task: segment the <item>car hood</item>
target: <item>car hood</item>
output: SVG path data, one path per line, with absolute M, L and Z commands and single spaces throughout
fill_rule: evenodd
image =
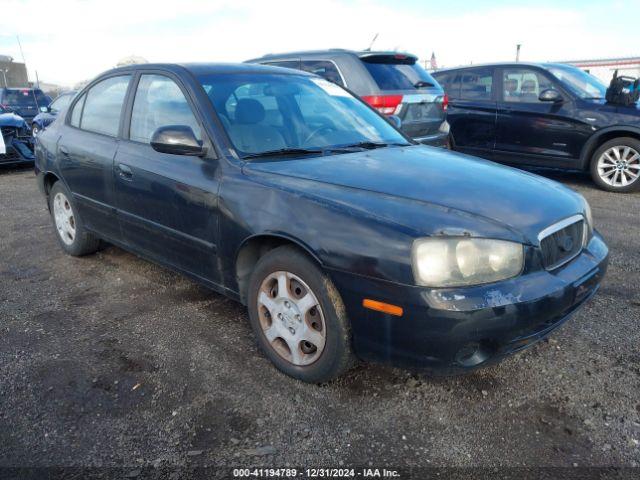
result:
M 431 206 L 468 217 L 472 216 L 503 227 L 524 237 L 524 241 L 535 244 L 540 231 L 558 221 L 578 213 L 583 213 L 584 201 L 581 196 L 560 184 L 542 177 L 473 157 L 426 146 L 393 147 L 355 153 L 274 161 L 256 161 L 247 163 L 243 168 L 246 173 L 269 173 L 367 191 L 374 195 L 383 195 L 420 202 L 426 207 Z M 405 210 L 395 208 L 393 221 L 407 226 L 428 224 L 430 218 L 416 218 L 414 208 Z M 437 225 L 438 229 L 446 232 L 447 225 Z
M 0 115 L 0 127 L 12 127 L 21 128 L 27 125 L 22 117 L 13 113 L 5 113 Z

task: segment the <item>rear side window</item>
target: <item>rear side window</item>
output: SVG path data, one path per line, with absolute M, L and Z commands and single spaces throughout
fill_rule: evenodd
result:
M 78 129 L 80 126 L 80 122 L 82 111 L 86 97 L 86 94 L 83 94 L 81 98 L 77 101 L 73 108 L 70 124 Z
M 117 136 L 119 127 L 123 104 L 130 79 L 130 75 L 108 78 L 94 85 L 87 93 L 80 123 L 80 129 L 111 136 Z
M 363 63 L 378 86 L 382 90 L 418 90 L 422 88 L 426 88 L 438 86 L 438 83 L 417 63 L 415 58 L 397 55 L 378 55 L 362 58 Z
M 306 60 L 301 62 L 301 68 L 305 71 L 316 74 L 330 81 L 339 85 L 344 86 L 341 76 L 335 64 L 329 61 L 321 61 L 323 60 L 316 61 Z
M 188 102 L 178 85 L 170 78 L 160 75 L 147 74 L 141 76 L 136 93 L 132 113 L 130 131 L 130 140 L 149 144 L 153 134 L 158 128 L 169 125 L 182 125 L 190 127 L 198 140 L 202 140 L 202 132 Z
M 493 69 L 473 69 L 475 70 L 470 70 L 459 72 L 459 76 L 456 80 L 459 84 L 460 88 L 459 99 L 464 100 L 492 100 L 492 91 Z

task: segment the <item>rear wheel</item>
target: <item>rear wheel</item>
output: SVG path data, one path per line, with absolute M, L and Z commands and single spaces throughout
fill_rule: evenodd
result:
M 295 378 L 308 382 L 316 383 L 331 380 L 346 371 L 354 363 L 351 350 L 350 329 L 342 301 L 331 281 L 310 259 L 293 247 L 285 246 L 270 251 L 260 258 L 251 276 L 248 295 L 248 306 L 251 325 L 261 348 L 278 369 Z
M 640 141 L 627 137 L 621 137 L 606 142 L 597 149 L 591 160 L 591 174 L 594 181 L 599 187 L 609 191 L 624 193 L 640 190 Z
M 71 195 L 67 188 L 58 180 L 51 188 L 49 195 L 49 209 L 51 213 L 58 240 L 63 249 L 69 254 L 75 256 L 80 256 L 93 253 L 99 249 L 100 244 L 99 240 L 85 229 L 82 221 L 78 214 L 77 210 L 71 199 Z

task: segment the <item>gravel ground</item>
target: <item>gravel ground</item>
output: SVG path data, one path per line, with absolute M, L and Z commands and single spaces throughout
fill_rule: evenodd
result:
M 616 195 L 597 190 L 583 175 L 552 175 L 585 195 L 592 207 L 597 228 L 603 233 L 611 249 L 610 271 L 598 295 L 550 339 L 493 367 L 462 377 L 432 378 L 377 365 L 361 365 L 339 380 L 318 386 L 300 383 L 277 372 L 257 350 L 243 307 L 184 278 L 114 247 L 84 258 L 67 257 L 58 246 L 47 211 L 31 171 L 0 171 L 0 466 L 108 466 L 178 468 L 215 465 L 322 466 L 487 466 L 613 466 L 636 467 L 640 464 L 640 195 Z

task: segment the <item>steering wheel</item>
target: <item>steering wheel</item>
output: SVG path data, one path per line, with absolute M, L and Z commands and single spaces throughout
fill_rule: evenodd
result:
M 303 141 L 303 145 L 305 145 L 312 139 L 319 134 L 324 131 L 328 131 L 331 132 L 335 130 L 332 126 L 327 125 L 323 125 L 313 130 Z

